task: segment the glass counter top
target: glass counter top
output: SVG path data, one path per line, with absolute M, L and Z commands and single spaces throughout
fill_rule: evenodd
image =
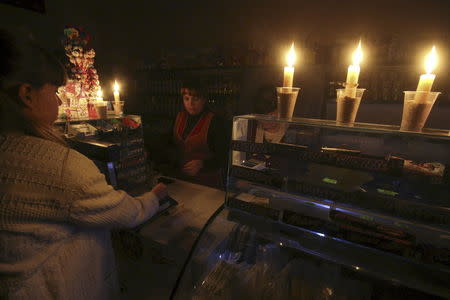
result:
M 403 131 L 400 130 L 400 126 L 396 125 L 388 125 L 369 123 L 362 123 L 356 122 L 351 125 L 340 125 L 334 120 L 313 119 L 305 118 L 301 118 L 281 119 L 273 116 L 252 114 L 253 115 L 243 115 L 234 117 L 234 119 L 246 119 L 258 121 L 265 121 L 285 123 L 296 125 L 312 126 L 330 129 L 335 129 L 347 131 L 360 132 L 406 136 L 437 138 L 439 139 L 450 140 L 450 130 L 439 129 L 425 128 L 421 132 Z

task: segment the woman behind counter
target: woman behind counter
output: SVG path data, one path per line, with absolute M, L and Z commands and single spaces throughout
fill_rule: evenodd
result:
M 288 136 L 289 123 L 281 122 L 276 121 L 277 109 L 277 97 L 275 85 L 265 84 L 258 88 L 253 99 L 253 113 L 257 115 L 266 115 L 274 118 L 274 121 L 262 120 L 257 120 L 257 125 L 249 128 L 247 119 L 241 119 L 235 123 L 233 130 L 233 138 L 236 140 L 254 140 L 255 143 L 287 143 L 292 142 L 292 137 Z M 269 155 L 257 154 L 253 154 L 249 156 L 245 153 L 233 151 L 233 164 L 238 165 L 242 164 L 247 167 L 261 170 L 267 168 L 278 167 L 277 159 Z
M 200 81 L 185 81 L 181 90 L 184 111 L 178 113 L 173 126 L 172 141 L 176 148 L 177 158 L 178 173 L 182 178 L 202 184 L 208 185 L 213 187 L 222 188 L 224 178 L 223 174 L 226 167 L 228 152 L 229 134 L 226 128 L 224 120 L 212 112 L 207 106 L 207 96 L 205 88 Z
M 276 87 L 268 84 L 267 84 L 260 87 L 257 91 L 253 101 L 254 109 L 255 114 L 267 115 L 273 117 L 277 116 L 277 101 Z M 288 123 L 275 122 L 265 121 L 259 121 L 256 130 L 255 143 L 269 142 L 274 143 L 286 142 L 287 138 L 285 135 L 287 130 L 289 126 Z
M 119 297 L 114 258 L 109 231 L 114 228 L 128 228 L 136 226 L 150 218 L 159 208 L 158 200 L 168 195 L 165 186 L 160 184 L 154 187 L 152 191 L 134 198 L 122 191 L 116 191 L 110 186 L 91 160 L 66 146 L 63 140 L 52 131 L 52 124 L 56 120 L 60 101 L 56 94 L 58 87 L 65 84 L 65 71 L 61 64 L 40 46 L 22 36 L 15 38 L 0 29 L 0 299 L 115 299 Z

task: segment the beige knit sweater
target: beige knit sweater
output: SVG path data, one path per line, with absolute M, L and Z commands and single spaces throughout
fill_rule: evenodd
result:
M 28 136 L 10 135 L 0 136 L 0 298 L 13 299 L 113 299 L 117 297 L 117 285 L 114 260 L 110 238 L 110 229 L 136 226 L 151 217 L 158 209 L 158 198 L 150 192 L 138 197 L 134 198 L 122 191 L 117 191 L 107 184 L 104 177 L 92 161 L 76 151 L 46 140 Z

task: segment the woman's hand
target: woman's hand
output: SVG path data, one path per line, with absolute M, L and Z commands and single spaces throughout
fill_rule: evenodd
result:
M 157 196 L 160 200 L 168 196 L 167 187 L 167 186 L 161 183 L 158 183 L 156 186 L 155 185 L 151 191 L 152 192 Z
M 203 166 L 203 161 L 201 160 L 191 160 L 184 165 L 182 169 L 182 172 L 190 176 L 194 176 L 197 175 L 200 170 Z

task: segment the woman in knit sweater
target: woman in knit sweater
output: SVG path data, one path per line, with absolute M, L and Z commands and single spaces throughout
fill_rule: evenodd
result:
M 56 118 L 60 101 L 56 94 L 58 87 L 65 83 L 65 70 L 49 53 L 30 41 L 17 42 L 10 35 L 0 30 L 0 299 L 113 299 L 118 297 L 114 259 L 109 232 L 114 228 L 130 228 L 144 222 L 157 211 L 160 199 L 167 195 L 166 186 L 159 184 L 152 191 L 134 198 L 122 191 L 117 191 L 107 184 L 104 177 L 91 160 L 67 147 L 62 139 L 52 131 L 52 124 Z

